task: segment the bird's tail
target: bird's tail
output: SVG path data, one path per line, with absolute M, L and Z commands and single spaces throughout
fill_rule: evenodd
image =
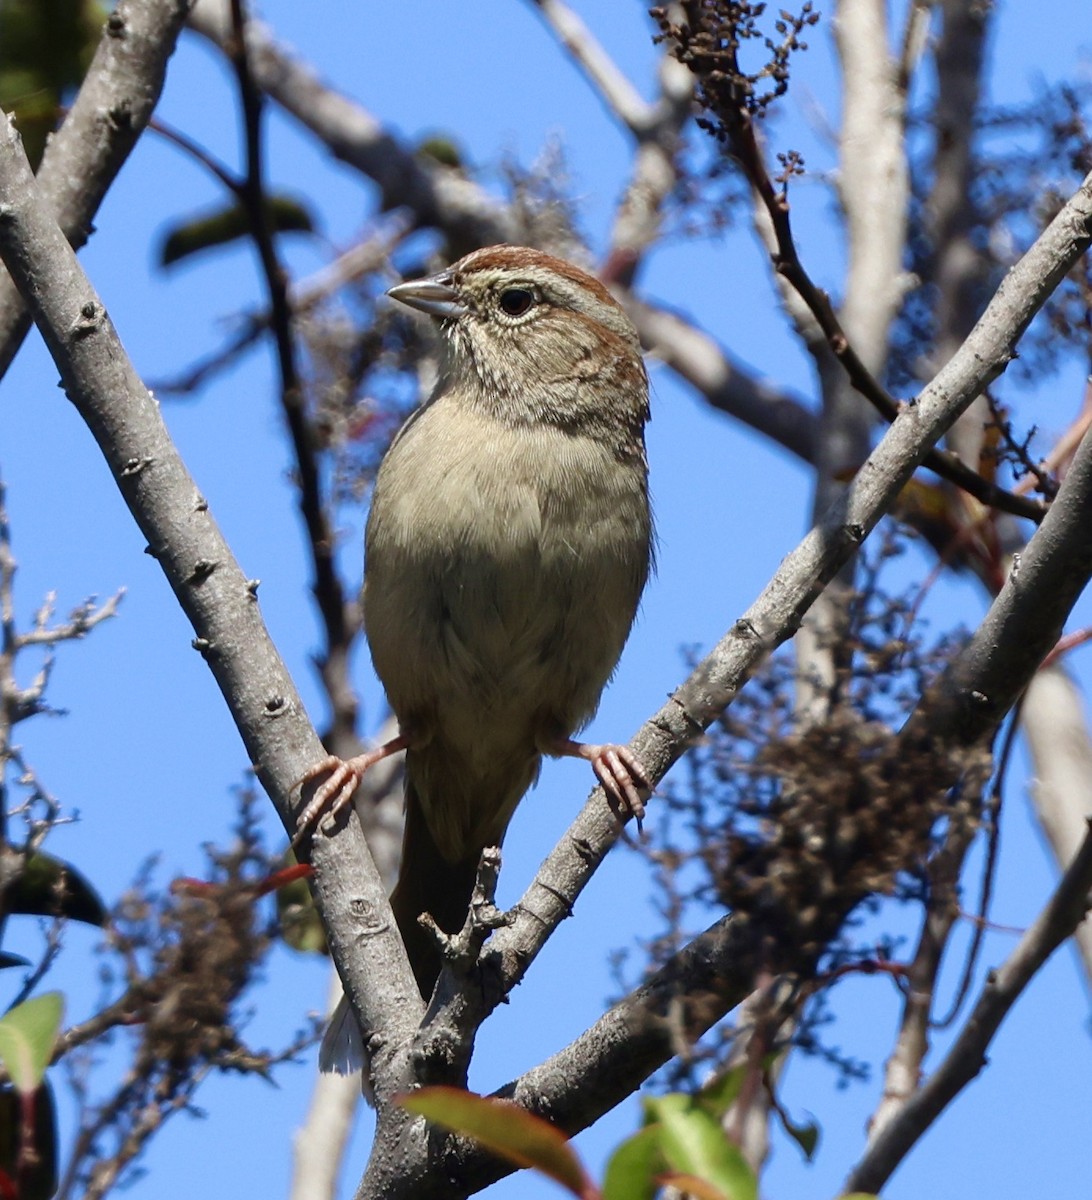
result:
M 481 850 L 477 850 L 471 855 L 457 862 L 450 862 L 441 854 L 429 830 L 419 797 L 411 779 L 407 778 L 405 801 L 405 821 L 400 873 L 390 901 L 419 988 L 426 1001 L 430 998 L 442 964 L 438 949 L 432 936 L 419 924 L 418 917 L 428 912 L 443 931 L 450 933 L 459 932 L 465 922 L 475 881 Z

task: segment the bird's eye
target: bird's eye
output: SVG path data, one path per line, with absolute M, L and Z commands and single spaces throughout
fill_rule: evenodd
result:
M 535 302 L 535 298 L 532 292 L 526 289 L 518 288 L 506 289 L 500 296 L 499 301 L 500 308 L 509 316 L 518 317 L 528 312 Z

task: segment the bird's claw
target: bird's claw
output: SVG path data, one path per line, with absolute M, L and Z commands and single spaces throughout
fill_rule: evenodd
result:
M 406 748 L 408 739 L 400 732 L 397 737 L 366 753 L 346 760 L 330 755 L 309 769 L 300 780 L 297 786 L 302 787 L 328 771 L 331 775 L 318 789 L 297 820 L 297 830 L 290 843 L 293 848 L 311 831 L 316 828 L 325 814 L 335 817 L 348 806 L 366 771 L 376 763 Z
M 643 765 L 635 754 L 626 745 L 605 745 L 588 748 L 594 751 L 591 760 L 594 773 L 602 786 L 613 811 L 621 818 L 632 815 L 640 832 L 645 814 L 645 805 L 638 788 L 643 787 L 651 791 L 652 784 Z
M 317 828 L 324 815 L 335 817 L 347 807 L 363 775 L 360 758 L 343 760 L 335 756 L 328 756 L 308 770 L 298 783 L 301 787 L 329 771 L 329 778 L 319 787 L 298 818 L 296 832 L 291 843 L 294 848 L 309 832 Z

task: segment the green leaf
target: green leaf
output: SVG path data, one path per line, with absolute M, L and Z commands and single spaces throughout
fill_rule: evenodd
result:
M 433 1086 L 402 1096 L 397 1099 L 404 1108 L 452 1131 L 472 1138 L 491 1151 L 521 1167 L 534 1167 L 567 1188 L 572 1194 L 583 1199 L 595 1195 L 595 1189 L 565 1135 L 551 1124 L 510 1102 L 481 1096 L 453 1087 Z
M 653 1124 L 646 1126 L 617 1147 L 608 1161 L 602 1189 L 602 1200 L 653 1200 L 658 1188 L 656 1177 L 667 1169 L 660 1145 L 660 1126 Z
M 801 1124 L 796 1124 L 791 1121 L 783 1109 L 779 1109 L 779 1114 L 785 1130 L 800 1147 L 806 1158 L 809 1162 L 813 1160 L 820 1136 L 820 1127 L 814 1119 Z
M 83 875 L 70 864 L 53 856 L 39 852 L 32 855 L 27 861 L 21 874 L 4 894 L 3 907 L 7 913 L 53 917 L 63 917 L 100 927 L 106 924 L 107 914 L 105 906 L 95 890 Z
M 11 1186 L 7 1192 L 0 1190 L 0 1195 L 17 1195 L 20 1200 L 50 1200 L 57 1190 L 57 1123 L 52 1090 L 47 1081 L 28 1097 L 20 1095 L 10 1084 L 0 1085 L 0 1181 L 7 1180 Z M 23 1136 L 30 1134 L 28 1152 L 21 1153 Z
M 0 1020 L 0 1057 L 15 1087 L 24 1094 L 29 1094 L 41 1083 L 52 1053 L 63 1012 L 63 996 L 58 992 L 50 992 L 26 1001 L 7 1012 Z
M 814 1118 L 800 1124 L 795 1123 L 780 1102 L 773 1089 L 772 1080 L 767 1076 L 768 1099 L 772 1110 L 788 1134 L 798 1145 L 808 1161 L 812 1161 L 819 1141 L 821 1130 Z
M 456 140 L 452 137 L 443 133 L 436 133 L 422 139 L 415 148 L 415 153 L 429 159 L 444 166 L 461 169 L 466 165 L 464 153 Z
M 714 1116 L 723 1117 L 735 1102 L 739 1095 L 746 1077 L 753 1067 L 750 1063 L 744 1062 L 721 1074 L 701 1089 L 698 1094 L 703 1104 Z
M 169 228 L 160 251 L 160 264 L 165 267 L 200 252 L 223 246 L 250 236 L 252 226 L 248 213 L 240 203 L 232 202 L 203 215 L 180 222 Z M 266 205 L 267 218 L 274 233 L 293 232 L 313 232 L 314 224 L 308 208 L 300 201 L 282 194 L 267 196 Z
M 300 878 L 276 889 L 275 896 L 278 931 L 285 944 L 300 953 L 328 954 L 325 931 L 314 904 L 309 885 L 305 878 Z M 289 854 L 284 857 L 286 865 L 295 862 L 294 856 Z
M 47 136 L 57 125 L 64 104 L 82 80 L 93 56 L 107 14 L 105 8 L 93 0 L 0 0 L 0 108 L 14 115 L 28 157 L 35 169 L 40 161 Z
M 673 1094 L 645 1102 L 661 1126 L 661 1146 L 671 1168 L 678 1172 L 695 1176 L 714 1185 L 730 1200 L 757 1200 L 757 1180 L 739 1149 L 727 1139 L 718 1121 L 696 1098 L 679 1094 Z

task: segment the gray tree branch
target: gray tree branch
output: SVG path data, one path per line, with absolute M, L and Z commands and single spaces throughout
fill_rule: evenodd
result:
M 653 107 L 645 101 L 577 14 L 561 0 L 532 0 L 533 7 L 537 9 L 562 46 L 579 66 L 614 115 L 636 133 L 650 121 Z
M 1010 271 L 960 351 L 900 414 L 860 469 L 849 488 L 784 561 L 769 585 L 657 714 L 647 720 L 630 743 L 655 780 L 659 780 L 700 733 L 721 714 L 764 658 L 794 633 L 814 598 L 852 555 L 894 501 L 922 458 L 980 390 L 1005 369 L 1025 328 L 1071 266 L 1092 243 L 1092 173 L 1041 236 Z M 618 826 L 597 789 L 561 843 L 555 848 L 518 907 L 515 923 L 492 938 L 493 951 L 506 955 L 505 975 L 508 987 L 513 986 L 556 925 L 568 915 L 575 900 L 618 835 Z
M 505 208 L 470 179 L 415 156 L 367 110 L 323 83 L 311 69 L 276 44 L 267 26 L 256 20 L 247 23 L 247 48 L 253 76 L 259 87 L 330 149 L 334 156 L 373 180 L 381 191 L 381 208 L 408 207 L 421 225 L 434 225 L 445 230 L 453 243 L 453 257 L 478 246 L 511 240 L 515 228 Z M 190 27 L 224 50 L 232 37 L 230 5 L 226 0 L 199 0 L 190 18 Z
M 959 782 L 962 759 L 936 757 L 937 747 L 971 750 L 989 739 L 1055 643 L 1066 617 L 1092 575 L 1092 527 L 1085 516 L 1092 505 L 1092 441 L 1086 441 L 1050 512 L 1028 546 L 1024 564 L 997 597 L 978 630 L 899 731 L 897 761 L 910 761 L 927 747 L 937 763 L 948 763 L 929 784 L 940 792 Z M 749 994 L 754 986 L 758 938 L 746 913 L 724 917 L 678 953 L 647 982 L 617 1004 L 576 1041 L 497 1093 L 544 1115 L 573 1134 L 619 1102 L 676 1052 L 679 1038 L 696 1038 Z M 876 1191 L 929 1123 L 982 1066 L 982 1053 L 1006 1012 L 1047 957 L 1076 927 L 1086 912 L 1092 879 L 1092 836 L 1086 839 L 1055 894 L 1001 971 L 991 980 L 941 1071 L 889 1122 L 848 1181 L 847 1191 Z M 564 879 L 550 868 L 575 846 L 577 857 L 595 855 L 593 820 L 606 812 L 606 804 L 594 794 L 590 803 L 555 851 L 516 910 L 516 925 L 497 934 L 496 942 L 523 939 L 521 951 L 507 950 L 523 966 L 538 924 L 551 920 L 544 903 L 532 917 L 525 907 L 546 895 L 568 910 L 576 896 L 563 894 Z M 803 931 L 817 951 L 802 950 L 805 966 L 863 895 L 845 898 L 842 912 L 816 912 L 815 925 Z M 464 1157 L 462 1179 L 479 1188 L 506 1172 L 485 1154 L 473 1150 Z M 699 685 L 709 690 L 717 666 L 707 659 L 680 692 L 704 675 Z M 969 373 L 960 384 L 965 402 L 976 393 Z M 1092 221 L 1091 194 L 1085 196 L 1083 223 Z M 782 957 L 792 962 L 795 947 L 780 948 Z M 978 361 L 973 369 L 989 372 L 992 366 Z M 966 346 L 956 359 L 974 358 Z M 1011 295 L 1002 306 L 1014 315 Z
M 648 352 L 668 367 L 713 407 L 761 433 L 804 462 L 813 463 L 817 452 L 818 420 L 802 399 L 781 389 L 775 383 L 756 378 L 731 357 L 711 336 L 680 314 L 642 301 L 630 294 L 624 302 Z
M 943 27 L 935 52 L 938 85 L 933 193 L 931 199 L 935 301 L 934 318 L 938 335 L 935 362 L 943 363 L 955 353 L 972 327 L 983 297 L 971 285 L 981 274 L 982 258 L 969 242 L 974 215 L 970 194 L 972 159 L 970 150 L 977 119 L 985 17 L 958 0 L 942 3 Z M 874 1136 L 915 1090 L 929 1045 L 935 981 L 959 909 L 950 893 L 969 841 L 963 830 L 954 830 L 936 863 L 946 877 L 930 895 L 937 898 L 925 910 L 917 949 L 909 968 L 908 985 L 899 1032 L 884 1069 L 885 1081 L 881 1100 L 869 1126 Z M 979 470 L 979 451 L 984 436 L 983 397 L 977 397 L 948 433 L 947 442 L 972 469 Z M 928 14 L 918 5 L 909 11 L 903 45 L 904 57 L 918 38 L 913 32 L 915 23 L 924 27 Z M 952 489 L 951 504 L 974 521 L 982 511 L 982 507 L 963 492 Z M 901 218 L 900 245 L 906 241 L 906 209 Z M 900 67 L 900 78 L 910 79 Z
M 1060 868 L 1064 870 L 1073 859 L 1082 843 L 1088 821 L 1092 816 L 1092 749 L 1083 695 L 1063 665 L 1055 663 L 1039 671 L 1027 689 L 1020 715 L 1022 729 L 1032 761 L 1032 776 L 1029 787 L 1036 815 Z M 1077 931 L 1075 942 L 1083 966 L 1086 985 L 1092 986 L 1092 924 L 1086 922 Z
M 264 626 L 257 601 L 257 583 L 245 577 L 171 441 L 155 401 L 134 370 L 102 304 L 79 265 L 76 256 L 40 196 L 11 120 L 0 121 L 0 254 L 34 318 L 60 372 L 66 392 L 97 441 L 119 489 L 196 633 L 194 648 L 202 654 L 222 692 L 258 776 L 288 831 L 302 805 L 297 782 L 325 754 L 291 679 Z M 357 822 L 349 820 L 333 839 L 320 835 L 314 838 L 315 896 L 338 970 L 357 998 L 368 1029 L 374 1032 L 377 1092 L 384 1095 L 406 1083 L 410 1069 L 398 1056 L 410 1042 L 423 1008 L 376 869 Z

